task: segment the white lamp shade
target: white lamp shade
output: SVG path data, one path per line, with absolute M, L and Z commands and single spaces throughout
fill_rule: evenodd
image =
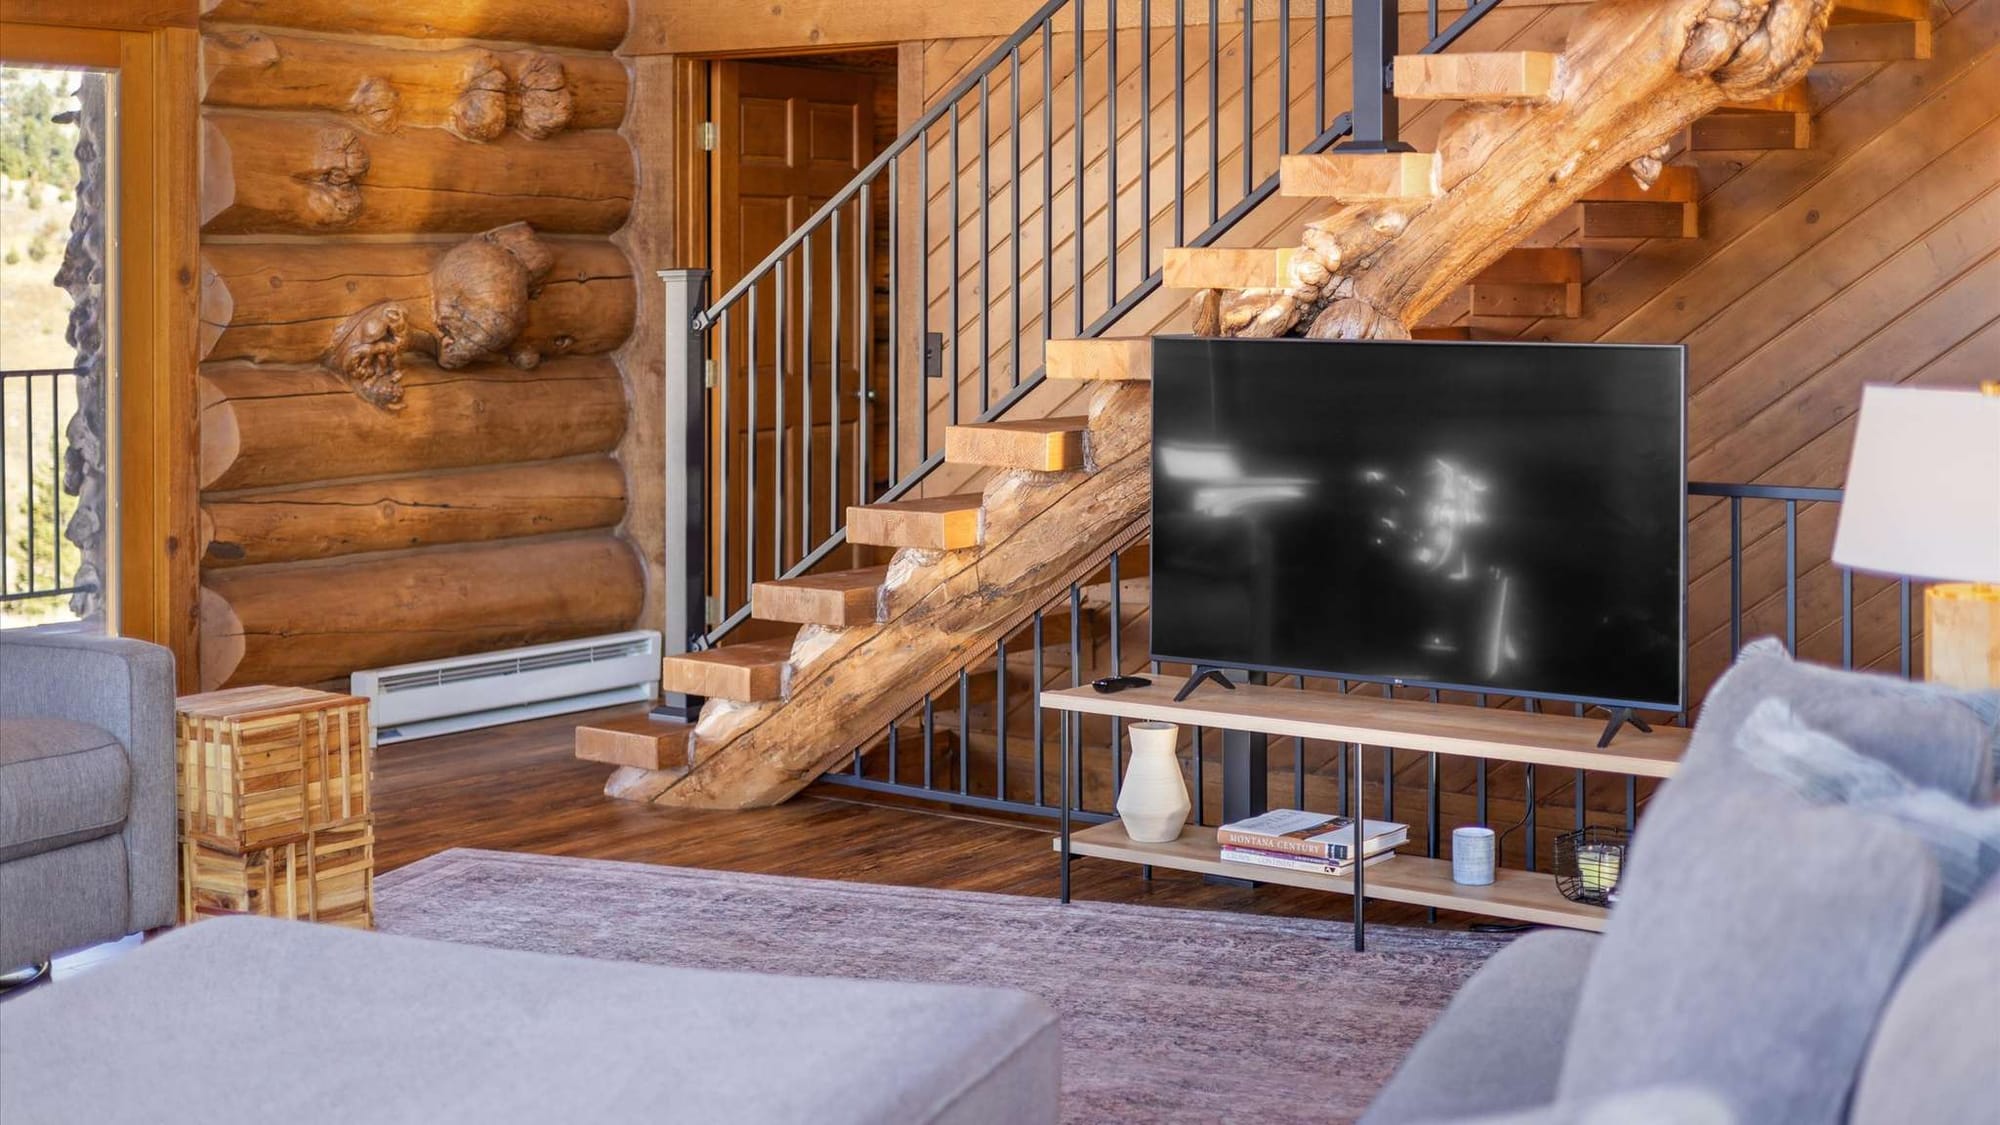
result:
M 1834 562 L 1852 569 L 1920 579 L 1951 582 L 2000 582 L 2000 396 L 1967 391 L 1868 386 L 1864 391 L 1833 553 Z

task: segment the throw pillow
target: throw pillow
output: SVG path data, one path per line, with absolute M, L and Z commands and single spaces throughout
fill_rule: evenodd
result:
M 1988 801 L 1993 790 L 1996 738 L 2000 738 L 2000 700 L 1991 693 L 1966 693 L 1883 675 L 1843 670 L 1794 660 L 1779 641 L 1767 637 L 1746 646 L 1731 669 L 1708 693 L 1681 769 L 1683 778 L 1727 767 L 1739 760 L 1734 748 L 1736 731 L 1760 702 L 1773 697 L 1787 702 L 1808 724 L 1839 739 L 1862 754 L 1892 766 L 1914 782 L 1977 803 Z
M 1558 1083 L 1558 1101 L 1581 1101 L 1662 1084 L 1689 1084 L 1714 1092 L 1744 1122 L 1839 1125 L 1869 1037 L 1901 970 L 1935 925 L 1938 897 L 1936 864 L 1923 844 L 1894 824 L 1840 807 L 1812 807 L 1757 771 L 1740 766 L 1672 779 L 1641 820 L 1621 883 L 1621 897 L 1587 970 Z
M 1736 732 L 1736 750 L 1749 764 L 1785 782 L 1796 794 L 1817 805 L 1840 805 L 1897 823 L 1929 847 L 1939 867 L 1942 918 L 1955 914 L 2000 867 L 2000 806 L 1975 807 L 1937 789 L 1920 787 L 1892 767 L 1861 754 L 1841 740 L 1809 726 L 1781 699 L 1768 699 L 1757 705 Z

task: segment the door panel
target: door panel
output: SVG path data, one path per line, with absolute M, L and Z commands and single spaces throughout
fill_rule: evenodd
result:
M 729 606 L 741 605 L 749 593 L 744 551 L 755 520 L 755 579 L 771 577 L 809 552 L 860 497 L 860 338 L 873 288 L 861 282 L 859 201 L 850 201 L 840 213 L 838 246 L 829 228 L 789 254 L 779 274 L 758 285 L 711 336 L 719 379 L 709 407 L 716 448 L 729 451 L 717 470 L 711 510 L 728 523 L 726 552 L 718 540 L 716 560 L 725 578 L 717 585 Z M 873 156 L 875 78 L 867 73 L 732 61 L 714 62 L 711 84 L 717 145 L 712 155 L 711 246 L 714 293 L 725 293 L 845 186 Z M 757 449 L 755 504 L 747 503 L 751 447 Z M 833 463 L 834 432 L 839 432 L 839 463 Z M 811 491 L 811 528 L 802 499 Z M 837 499 L 831 481 L 836 472 L 842 479 Z M 783 511 L 776 495 L 782 481 Z

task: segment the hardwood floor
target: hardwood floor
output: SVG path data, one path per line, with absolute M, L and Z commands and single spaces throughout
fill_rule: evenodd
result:
M 375 784 L 378 871 L 387 871 L 455 846 L 900 885 L 1053 897 L 1058 891 L 1058 865 L 1049 845 L 1054 826 L 898 804 L 822 785 L 776 808 L 742 812 L 670 810 L 608 798 L 601 793 L 608 767 L 572 758 L 572 727 L 584 719 L 631 712 L 626 710 L 574 715 L 384 747 L 378 751 Z M 1206 884 L 1197 876 L 1161 870 L 1150 883 L 1126 865 L 1082 859 L 1073 868 L 1074 898 L 1208 908 L 1346 920 L 1352 913 L 1348 898 L 1278 887 L 1240 888 Z M 1425 925 L 1423 909 L 1377 902 L 1369 907 L 1370 923 Z M 1438 925 L 1457 929 L 1474 920 L 1441 913 Z

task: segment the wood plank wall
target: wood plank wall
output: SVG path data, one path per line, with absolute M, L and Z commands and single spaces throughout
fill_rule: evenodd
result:
M 212 0 L 202 21 L 201 685 L 328 682 L 357 669 L 627 629 L 639 618 L 646 583 L 638 557 L 616 530 L 626 512 L 627 480 L 613 456 L 628 425 L 627 383 L 613 354 L 633 331 L 638 297 L 632 264 L 608 236 L 626 222 L 636 189 L 632 147 L 622 134 L 630 84 L 625 64 L 612 56 L 629 18 L 623 0 L 549 6 L 417 4 L 422 12 L 326 3 Z M 369 317 L 385 325 L 383 301 L 399 306 L 407 330 L 398 403 L 379 406 L 339 373 L 335 338 Z M 448 324 L 462 339 L 485 333 L 492 354 L 443 367 L 419 338 Z M 471 243 L 482 261 L 454 278 L 437 271 L 446 254 Z M 483 232 L 522 221 L 533 228 L 529 241 L 478 241 Z
M 1686 342 L 1690 349 L 1690 472 L 1693 479 L 1808 485 L 1841 485 L 1862 382 L 1963 386 L 1991 376 L 2000 360 L 2000 256 L 2000 0 L 1937 0 L 1932 59 L 1823 65 L 1813 70 L 1814 144 L 1802 151 L 1693 153 L 1675 156 L 1700 170 L 1703 234 L 1699 239 L 1579 240 L 1574 213 L 1548 225 L 1526 244 L 1584 246 L 1587 282 L 1581 319 L 1473 319 L 1462 293 L 1426 321 L 1470 324 L 1481 338 Z M 1690 529 L 1690 677 L 1698 695 L 1728 662 L 1728 507 L 1712 501 L 1693 505 Z M 1836 512 L 1831 505 L 1803 505 L 1798 514 L 1798 633 L 1802 654 L 1831 662 L 1840 658 L 1840 578 L 1827 562 Z M 1744 510 L 1746 637 L 1785 629 L 1783 506 L 1751 502 Z M 1558 49 L 1580 5 L 1509 5 L 1476 26 L 1459 50 Z M 1900 662 L 1898 596 L 1892 584 L 1858 576 L 1853 644 L 1857 664 L 1894 668 Z M 1238 224 L 1222 245 L 1285 245 L 1317 211 L 1311 204 L 1275 198 Z M 924 45 L 924 86 L 940 92 L 991 49 L 993 40 L 942 40 Z M 1123 317 L 1114 335 L 1187 330 L 1183 295 L 1159 293 Z M 1056 209 L 1056 334 L 1073 326 L 1069 196 L 1060 193 Z M 1085 313 L 1102 310 L 1102 201 L 1087 187 Z M 961 198 L 960 331 L 970 325 L 976 277 L 976 209 Z M 1058 36 L 1057 175 L 1067 173 L 1073 100 Z M 1039 353 L 1040 278 L 1024 278 L 1024 366 L 1032 371 Z M 932 330 L 950 321 L 949 246 L 933 249 Z M 1403 136 L 1421 148 L 1432 140 L 1449 104 L 1406 108 Z M 1021 406 L 1027 413 L 1073 413 L 1085 400 L 1050 387 Z M 1234 156 L 1241 118 L 1222 119 L 1225 193 L 1241 175 Z M 1138 277 L 1136 225 L 1121 220 L 1120 277 Z M 1171 198 L 1156 180 L 1166 146 L 1155 144 L 1155 263 L 1167 239 L 1158 223 Z M 1240 75 L 1240 26 L 1222 25 L 1223 75 Z M 1277 34 L 1257 25 L 1255 73 L 1274 72 Z M 934 475 L 933 492 L 963 490 L 980 475 L 947 469 Z M 1330 54 L 1332 106 L 1346 105 L 1347 67 Z M 1004 273 L 994 272 L 989 302 L 1003 326 L 1009 317 Z M 1189 28 L 1190 85 L 1205 109 L 1205 79 L 1193 76 L 1202 29 Z M 1093 167 L 1103 154 L 1102 128 L 1086 109 L 1086 150 Z M 1135 158 L 1121 161 L 1121 211 L 1136 215 L 1136 180 L 1123 171 Z M 989 360 L 996 378 L 1011 361 L 1011 340 L 999 331 Z M 1139 32 L 1121 33 L 1120 73 L 1136 68 Z M 1009 230 L 990 222 L 989 260 L 1006 262 Z M 1293 96 L 1311 85 L 1295 40 Z M 1023 218 L 1022 237 L 1040 253 L 1040 218 Z M 1206 164 L 1206 136 L 1191 126 L 1191 156 Z M 1405 16 L 1404 42 L 1422 41 L 1421 18 Z M 970 355 L 960 364 L 961 392 L 977 383 Z M 1156 110 L 1164 89 L 1156 31 L 1154 83 Z M 1039 111 L 1030 115 L 1034 157 L 1040 160 Z M 961 175 L 976 149 L 968 133 L 961 143 Z M 933 208 L 945 169 L 933 164 Z M 1272 104 L 1275 94 L 1258 85 L 1258 104 Z

